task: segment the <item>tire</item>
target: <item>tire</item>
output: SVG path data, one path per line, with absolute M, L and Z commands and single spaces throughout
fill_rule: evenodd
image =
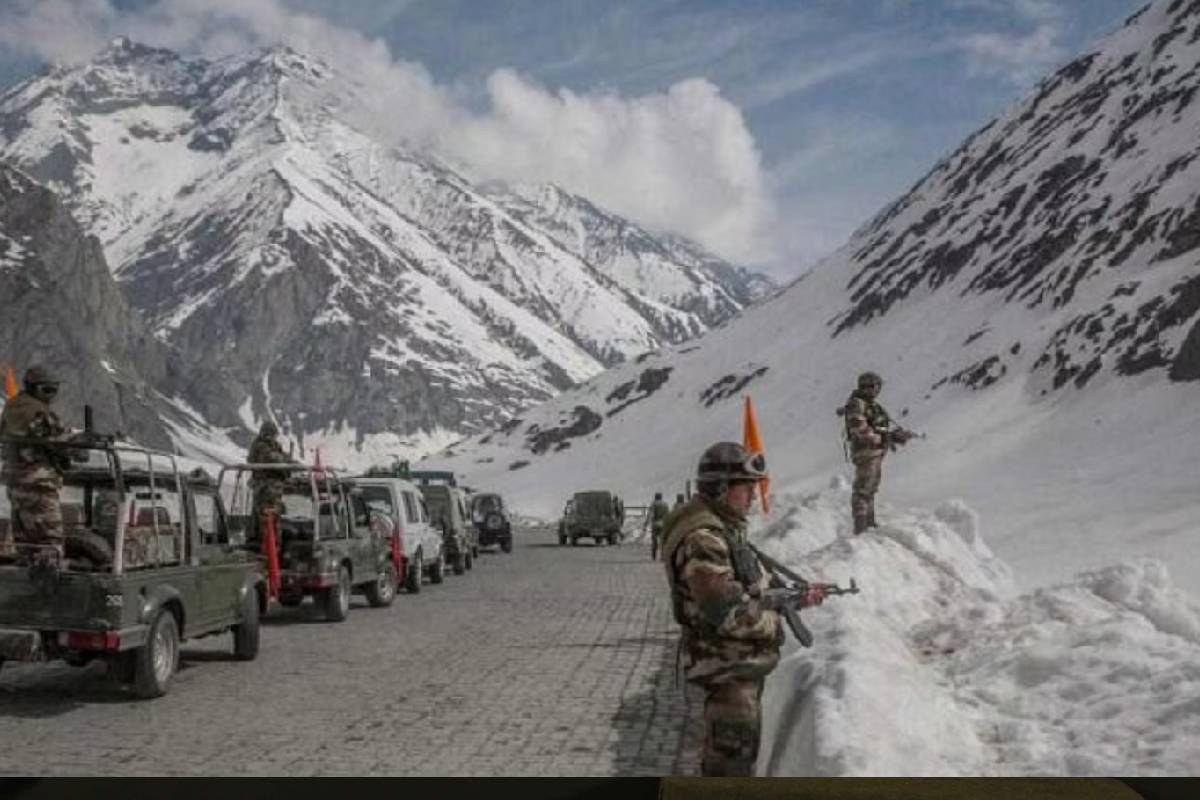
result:
M 430 582 L 433 584 L 440 584 L 444 581 L 445 567 L 445 558 L 443 553 L 431 568 L 430 573 Z
M 348 615 L 350 607 L 350 595 L 352 589 L 349 572 L 345 566 L 340 566 L 338 573 L 338 585 L 324 589 L 321 597 L 324 615 L 327 621 L 338 622 L 344 621 Z
M 378 574 L 376 580 L 364 587 L 364 592 L 370 605 L 377 608 L 388 607 L 394 602 L 396 596 L 398 580 L 394 565 L 389 561 Z
M 473 567 L 474 561 L 474 557 L 471 551 L 472 550 L 468 550 L 464 557 L 464 561 L 465 569 L 469 572 Z
M 111 564 L 113 560 L 113 552 L 112 545 L 101 536 L 90 531 L 77 531 L 64 538 L 64 553 L 68 558 L 84 557 L 98 567 L 102 567 Z
M 260 641 L 259 607 L 256 594 L 253 590 L 248 592 L 243 600 L 242 621 L 232 628 L 233 638 L 233 652 L 235 659 L 243 661 L 252 661 L 258 656 Z
M 461 575 L 466 572 L 465 559 L 465 553 L 460 553 L 453 559 L 452 566 L 454 574 Z
M 616 546 L 618 543 L 618 538 L 615 534 L 608 537 L 608 546 Z
M 404 583 L 404 587 L 407 593 L 412 594 L 416 594 L 421 591 L 423 567 L 423 555 L 420 550 L 415 554 L 412 562 L 407 569 Z
M 501 540 L 500 544 L 500 548 L 502 552 L 506 553 L 511 553 L 513 545 L 511 537 Z
M 157 612 L 150 625 L 146 644 L 133 652 L 133 688 L 136 695 L 144 699 L 160 697 L 167 693 L 171 679 L 178 667 L 180 646 L 180 637 L 176 617 L 169 609 L 161 608 Z

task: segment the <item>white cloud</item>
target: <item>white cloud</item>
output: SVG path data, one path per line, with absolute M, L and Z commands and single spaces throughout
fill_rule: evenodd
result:
M 999 33 L 981 33 L 967 36 L 961 46 L 968 56 L 969 71 L 973 75 L 1000 76 L 1018 86 L 1028 85 L 1045 74 L 1048 69 L 1064 57 L 1065 52 L 1060 44 L 1061 30 L 1057 24 L 1047 23 L 1037 26 L 1034 31 L 1024 36 Z
M 313 15 L 294 12 L 277 0 L 161 0 L 135 12 L 118 11 L 108 0 L 17 0 L 13 10 L 4 12 L 0 45 L 55 61 L 83 61 L 114 36 L 122 35 L 154 45 L 215 56 L 255 46 L 283 43 L 320 57 L 357 82 L 360 96 L 372 108 L 371 124 L 395 137 L 436 148 L 448 157 L 467 163 L 481 176 L 533 182 L 552 181 L 646 225 L 687 235 L 726 257 L 755 262 L 770 256 L 771 197 L 762 172 L 759 151 L 739 109 L 706 79 L 682 80 L 661 93 L 631 98 L 608 92 L 579 93 L 548 90 L 508 69 L 495 70 L 486 83 L 491 107 L 474 114 L 456 101 L 451 89 L 438 85 L 421 65 L 395 59 L 386 44 Z
M 991 32 L 974 33 L 965 37 L 959 46 L 967 54 L 969 74 L 1004 78 L 1016 86 L 1024 87 L 1032 83 L 1065 57 L 1066 51 L 1063 46 L 1065 10 L 1054 0 L 955 0 L 959 8 L 974 8 L 995 13 L 1019 24 L 1033 25 L 1033 30 L 1022 34 Z

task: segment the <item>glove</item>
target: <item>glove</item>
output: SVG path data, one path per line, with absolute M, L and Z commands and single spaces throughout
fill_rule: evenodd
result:
M 825 587 L 819 584 L 810 584 L 804 591 L 801 600 L 801 608 L 804 608 L 821 605 L 826 596 L 826 591 Z

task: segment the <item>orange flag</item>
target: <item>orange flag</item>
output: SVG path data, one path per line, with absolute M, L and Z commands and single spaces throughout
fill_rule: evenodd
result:
M 8 365 L 5 378 L 5 391 L 7 399 L 11 399 L 19 393 L 19 387 L 12 367 Z
M 743 434 L 743 445 L 750 454 L 765 454 L 761 436 L 758 426 L 751 398 L 747 395 L 745 399 Z M 760 483 L 760 494 L 764 514 L 769 512 L 768 492 L 770 483 L 768 478 L 764 478 Z

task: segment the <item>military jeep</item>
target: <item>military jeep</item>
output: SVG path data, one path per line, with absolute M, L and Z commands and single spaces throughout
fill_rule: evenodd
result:
M 504 553 L 511 553 L 513 541 L 512 527 L 508 512 L 500 495 L 495 493 L 480 493 L 472 496 L 470 505 L 472 522 L 476 529 L 480 546 L 498 545 Z
M 623 529 L 625 513 L 623 502 L 613 493 L 606 491 L 585 491 L 576 493 L 566 505 L 558 529 L 559 545 L 565 545 L 569 541 L 574 547 L 581 538 L 592 538 L 595 543 L 614 545 L 623 539 Z
M 372 607 L 389 607 L 395 599 L 402 562 L 400 545 L 393 528 L 383 515 L 373 515 L 353 482 L 335 469 L 295 464 L 244 464 L 222 468 L 218 478 L 222 493 L 230 497 L 230 522 L 245 550 L 258 554 L 265 570 L 272 598 L 285 607 L 298 607 L 306 597 L 312 597 L 327 621 L 344 621 L 350 612 L 352 593 L 363 593 Z M 270 473 L 279 479 L 282 491 L 278 514 L 265 524 L 273 526 L 269 536 L 262 521 L 254 519 L 252 476 Z M 274 539 L 273 557 L 267 543 Z
M 51 443 L 10 440 L 4 444 L 42 448 L 56 453 L 65 478 L 59 496 L 66 540 L 61 549 L 26 537 L 20 516 L 0 491 L 0 530 L 12 534 L 0 559 L 0 660 L 41 661 L 60 659 L 78 667 L 99 659 L 107 662 L 110 676 L 145 699 L 164 695 L 179 664 L 181 641 L 233 631 L 233 656 L 244 661 L 256 658 L 259 647 L 259 616 L 266 602 L 266 583 L 256 560 L 229 546 L 225 516 L 212 479 L 202 472 L 181 475 L 174 455 L 91 437 L 85 441 Z

